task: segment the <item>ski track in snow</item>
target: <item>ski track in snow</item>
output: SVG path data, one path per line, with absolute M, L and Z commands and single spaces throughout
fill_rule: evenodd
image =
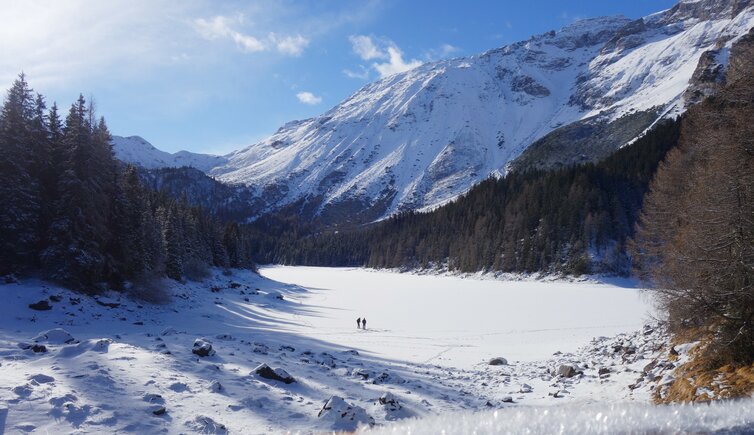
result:
M 592 337 L 639 329 L 650 306 L 632 289 L 585 283 L 515 283 L 515 291 L 505 287 L 512 283 L 441 277 L 421 277 L 356 269 L 276 268 L 263 269 L 263 274 L 297 283 L 287 284 L 240 270 L 228 276 L 216 271 L 204 283 L 163 282 L 174 298 L 169 305 L 153 306 L 112 295 L 97 300 L 33 279 L 0 286 L 0 424 L 7 433 L 158 433 L 248 433 L 311 432 L 355 429 L 359 423 L 387 424 L 408 417 L 428 417 L 462 411 L 537 409 L 555 404 L 598 405 L 604 401 L 647 403 L 651 394 L 648 388 L 628 389 L 665 339 L 664 335 L 637 333 L 589 342 Z M 619 304 L 622 314 L 608 327 L 594 314 L 587 325 L 557 328 L 566 318 L 604 311 L 615 318 L 609 306 Z M 475 312 L 466 312 L 469 301 L 488 308 L 507 300 L 507 306 L 490 324 L 474 320 Z M 262 363 L 289 373 L 298 381 L 290 384 L 262 378 L 253 371 Z M 394 301 L 414 302 L 418 298 L 432 299 L 432 309 L 414 310 L 409 322 Z M 211 341 L 215 355 L 203 357 L 192 354 L 192 346 L 198 337 Z M 584 373 L 567 379 L 555 374 L 560 364 L 573 364 Z M 636 345 L 629 357 L 611 350 L 617 340 Z M 27 305 L 45 299 L 52 302 L 49 311 L 32 311 Z M 515 325 L 522 319 L 508 313 L 528 307 L 530 324 Z M 551 303 L 560 306 L 569 316 L 547 319 Z M 367 315 L 369 330 L 356 330 L 353 324 L 356 317 Z M 570 307 L 549 293 L 564 292 L 576 301 Z M 490 366 L 485 361 L 498 355 L 508 359 L 508 365 Z M 455 312 L 455 316 L 437 323 L 432 314 Z M 527 339 L 540 338 L 529 343 L 509 339 L 523 334 Z M 343 397 L 327 403 L 333 410 L 320 411 L 331 396 Z M 600 290 L 605 297 L 594 299 L 591 287 Z M 35 353 L 30 345 L 45 346 L 46 352 Z M 598 375 L 598 368 L 609 368 L 609 375 Z M 526 298 L 528 292 L 549 298 Z M 369 291 L 370 285 L 382 288 L 380 292 Z M 489 340 L 490 336 L 505 337 L 503 341 Z M 406 325 L 420 329 L 410 334 Z M 561 352 L 552 356 L 553 345 Z

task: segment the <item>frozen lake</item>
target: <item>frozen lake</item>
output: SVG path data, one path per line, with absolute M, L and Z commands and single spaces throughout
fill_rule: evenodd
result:
M 461 367 L 468 367 L 497 355 L 511 360 L 528 361 L 545 359 L 557 351 L 568 352 L 586 344 L 594 337 L 639 329 L 653 312 L 648 294 L 631 287 L 589 282 L 536 282 L 481 280 L 477 279 L 401 274 L 354 268 L 275 267 L 262 268 L 261 275 L 281 282 L 299 285 L 311 290 L 300 294 L 299 301 L 307 307 L 308 315 L 291 315 L 286 330 L 341 345 L 372 352 L 384 358 Z M 367 317 L 367 331 L 356 330 L 357 317 Z

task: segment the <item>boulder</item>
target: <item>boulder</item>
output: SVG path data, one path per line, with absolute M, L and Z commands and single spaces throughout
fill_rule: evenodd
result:
M 403 378 L 396 374 L 387 372 L 383 372 L 376 376 L 375 376 L 372 382 L 374 384 L 387 384 L 385 383 L 394 384 L 402 384 L 406 382 Z
M 488 364 L 492 366 L 507 365 L 508 365 L 508 360 L 502 357 L 497 357 L 489 360 Z
M 224 389 L 223 385 L 217 380 L 213 380 L 210 385 L 209 388 L 211 392 L 216 393 L 221 393 L 225 390 Z
M 610 369 L 606 367 L 603 367 L 598 370 L 598 374 L 600 377 L 605 375 L 609 375 L 611 371 Z
M 57 328 L 42 332 L 32 339 L 36 343 L 45 342 L 51 344 L 69 344 L 77 341 L 65 330 L 61 328 Z
M 514 403 L 512 396 L 505 396 L 502 398 L 502 402 L 505 403 Z
M 258 366 L 253 372 L 257 375 L 263 378 L 282 382 L 286 384 L 290 384 L 297 381 L 284 370 L 280 368 L 273 369 L 266 364 L 263 363 Z
M 402 407 L 395 396 L 395 395 L 390 392 L 385 392 L 378 400 L 379 404 L 383 405 L 390 410 L 400 410 Z
M 158 416 L 163 415 L 166 413 L 166 409 L 164 405 L 154 405 L 150 407 L 150 410 L 152 414 Z
M 177 332 L 174 328 L 170 327 L 168 327 L 162 331 L 160 335 L 163 336 L 167 336 L 176 334 Z
M 114 299 L 107 297 L 97 297 L 99 298 L 95 298 L 96 303 L 102 306 L 104 306 L 110 308 L 117 308 L 120 306 L 120 302 Z
M 333 431 L 344 431 L 353 432 L 360 426 L 373 426 L 375 423 L 374 419 L 362 408 L 348 403 L 342 398 L 338 396 L 331 396 L 326 402 L 318 414 L 318 418 L 329 420 Z
M 378 404 L 381 405 L 385 416 L 385 420 L 392 421 L 413 417 L 414 413 L 402 406 L 395 395 L 390 392 L 385 392 L 378 400 Z
M 528 393 L 532 392 L 533 388 L 529 385 L 525 383 L 521 385 L 521 387 L 519 391 L 521 393 Z
M 211 342 L 203 338 L 197 338 L 193 344 L 192 353 L 197 355 L 201 357 L 206 357 L 215 355 L 215 351 L 212 346 Z
M 228 433 L 227 427 L 225 425 L 218 422 L 207 416 L 200 415 L 190 421 L 185 422 L 186 426 L 198 433 L 207 434 L 223 435 Z
M 572 365 L 566 364 L 562 364 L 558 369 L 557 375 L 568 378 L 575 376 L 582 373 L 582 372 L 578 370 L 578 368 Z
M 50 376 L 42 374 L 37 374 L 35 375 L 29 376 L 28 379 L 32 385 L 38 385 L 50 383 L 53 383 L 56 379 L 51 376 Z
M 47 299 L 44 299 L 39 301 L 35 303 L 29 304 L 28 307 L 33 310 L 41 311 L 45 311 L 53 309 L 52 308 L 52 307 Z

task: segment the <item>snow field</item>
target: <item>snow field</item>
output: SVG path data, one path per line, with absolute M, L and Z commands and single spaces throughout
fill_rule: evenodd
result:
M 380 272 L 366 269 L 297 267 L 272 267 L 262 269 L 261 273 L 270 279 L 299 285 L 311 290 L 300 296 L 299 302 L 317 309 L 316 315 L 305 317 L 290 317 L 301 319 L 297 326 L 288 324 L 287 328 L 298 334 L 370 351 L 383 357 L 397 360 L 468 368 L 497 356 L 519 361 L 534 361 L 549 358 L 555 351 L 572 352 L 596 336 L 609 336 L 638 329 L 649 319 L 652 312 L 648 296 L 637 289 L 590 282 L 495 281 L 439 276 L 425 276 Z M 365 316 L 369 322 L 367 331 L 356 330 L 356 320 Z
M 216 270 L 204 283 L 164 281 L 163 286 L 174 296 L 170 305 L 152 306 L 113 295 L 94 299 L 34 279 L 0 285 L 0 422 L 6 433 L 156 433 L 306 433 L 385 425 L 385 431 L 427 433 L 443 426 L 452 434 L 473 429 L 480 433 L 529 430 L 549 434 L 569 415 L 589 432 L 610 431 L 613 426 L 591 421 L 607 399 L 620 404 L 649 402 L 651 379 L 665 369 L 645 369 L 667 338 L 659 328 L 640 328 L 650 307 L 639 290 L 596 283 L 501 281 L 406 275 L 360 269 L 263 268 L 266 278 L 240 270 L 228 275 Z M 355 318 L 367 316 L 368 330 L 356 330 Z M 49 300 L 50 310 L 31 310 L 28 305 Z M 497 410 L 507 423 L 504 429 L 495 419 L 487 410 Z M 632 405 L 620 412 L 637 415 L 642 408 Z M 495 367 L 486 363 L 493 356 L 507 359 Z M 272 276 L 304 286 L 272 280 Z

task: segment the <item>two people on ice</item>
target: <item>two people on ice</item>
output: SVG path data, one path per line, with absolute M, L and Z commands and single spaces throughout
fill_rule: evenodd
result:
M 357 329 L 361 328 L 362 329 L 366 329 L 367 322 L 366 318 L 358 318 L 357 321 Z

